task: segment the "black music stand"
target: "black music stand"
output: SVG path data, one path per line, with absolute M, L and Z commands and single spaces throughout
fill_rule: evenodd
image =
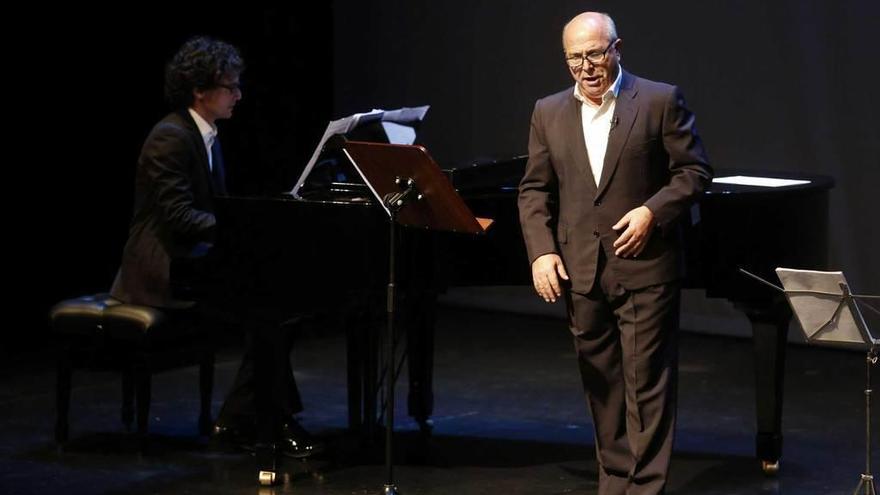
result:
M 866 452 L 866 467 L 854 494 L 877 495 L 871 470 L 871 367 L 877 363 L 880 350 L 880 339 L 874 338 L 863 318 L 858 303 L 860 299 L 869 309 L 880 312 L 863 301 L 869 299 L 880 299 L 878 296 L 852 294 L 848 284 L 842 272 L 831 272 L 777 268 L 776 273 L 784 287 L 779 287 L 744 270 L 740 271 L 767 285 L 783 292 L 797 318 L 807 342 L 828 344 L 849 347 L 855 346 L 866 350 L 866 383 L 864 392 L 866 411 L 865 430 Z
M 350 141 L 344 144 L 343 150 L 389 218 L 389 279 L 387 287 L 387 306 L 386 353 L 384 366 L 386 403 L 385 408 L 386 431 L 385 440 L 385 464 L 387 476 L 383 493 L 387 495 L 399 495 L 393 476 L 394 390 L 396 378 L 396 367 L 394 325 L 396 310 L 395 290 L 396 236 L 396 224 L 426 229 L 477 234 L 482 234 L 491 226 L 492 220 L 476 218 L 424 148 L 420 146 L 387 144 Z
M 871 470 L 871 366 L 877 363 L 880 350 L 880 340 L 873 337 L 860 312 L 857 300 L 878 297 L 852 294 L 842 272 L 827 272 L 778 268 L 776 272 L 784 288 L 786 296 L 798 320 L 808 342 L 813 343 L 819 342 L 832 344 L 855 345 L 867 349 L 865 394 L 866 406 L 865 434 L 866 446 L 866 467 L 854 494 L 877 495 Z

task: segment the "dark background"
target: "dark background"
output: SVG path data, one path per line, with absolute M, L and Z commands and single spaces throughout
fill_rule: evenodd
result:
M 161 95 L 164 64 L 184 40 L 197 33 L 216 36 L 240 47 L 248 67 L 243 77 L 244 95 L 233 120 L 219 124 L 233 192 L 257 194 L 274 193 L 291 188 L 329 120 L 368 109 L 431 104 L 420 138 L 444 168 L 459 165 L 481 157 L 504 157 L 525 153 L 530 112 L 536 99 L 572 84 L 561 58 L 561 28 L 567 20 L 583 10 L 604 10 L 614 15 L 623 44 L 623 67 L 637 75 L 681 85 L 716 167 L 795 171 L 831 175 L 838 183 L 831 195 L 831 267 L 843 269 L 858 292 L 880 293 L 880 237 L 876 215 L 880 182 L 880 127 L 876 121 L 880 4 L 872 0 L 809 2 L 791 0 L 706 2 L 454 1 L 395 0 L 379 2 L 338 0 L 310 5 L 308 9 L 213 5 L 208 12 L 141 6 L 115 10 L 66 9 L 11 15 L 7 23 L 20 24 L 7 42 L 7 104 L 13 111 L 7 126 L 7 214 L 7 272 L 16 329 L 8 329 L 4 353 L 22 343 L 37 344 L 47 337 L 46 310 L 59 299 L 109 289 L 125 239 L 132 200 L 134 167 L 141 143 L 154 123 L 167 112 Z M 747 226 L 732 226 L 747 235 Z
M 405 105 L 432 104 L 421 136 L 441 166 L 453 166 L 478 157 L 508 156 L 526 153 L 529 119 L 535 100 L 574 84 L 562 59 L 561 32 L 565 22 L 583 10 L 610 12 L 617 24 L 624 68 L 642 77 L 679 84 L 697 118 L 697 124 L 715 168 L 804 172 L 832 176 L 838 185 L 831 193 L 830 268 L 843 270 L 857 292 L 880 293 L 880 221 L 877 216 L 880 190 L 880 99 L 875 86 L 880 77 L 880 2 L 872 0 L 825 1 L 777 0 L 628 2 L 559 0 L 546 3 L 526 0 L 436 2 L 395 0 L 380 2 L 337 2 L 334 11 L 334 102 L 336 114 Z M 748 224 L 730 226 L 742 235 L 750 235 Z M 791 239 L 791 249 L 801 249 L 800 239 Z
M 209 10 L 152 7 L 90 10 L 81 8 L 23 15 L 20 20 L 26 27 L 10 46 L 16 53 L 13 81 L 20 89 L 7 95 L 7 104 L 14 105 L 18 120 L 9 150 L 18 150 L 17 157 L 9 162 L 15 178 L 6 184 L 18 197 L 6 214 L 12 226 L 6 241 L 12 252 L 7 257 L 17 325 L 9 331 L 2 352 L 16 352 L 17 344 L 38 344 L 48 336 L 46 313 L 59 299 L 108 290 L 118 265 L 132 209 L 135 164 L 142 144 L 152 126 L 169 111 L 163 99 L 163 74 L 165 64 L 188 37 L 200 34 L 218 37 L 239 47 L 248 67 L 242 77 L 243 97 L 232 120 L 219 122 L 231 189 L 241 194 L 275 193 L 291 188 L 332 115 L 332 21 L 330 4 L 311 5 L 306 13 L 294 8 L 256 9 L 242 5 L 226 8 L 216 4 Z

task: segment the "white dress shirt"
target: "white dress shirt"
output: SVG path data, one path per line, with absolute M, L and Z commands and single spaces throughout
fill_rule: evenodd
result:
M 594 180 L 598 188 L 600 181 L 609 133 L 612 127 L 612 119 L 621 82 L 622 67 L 618 65 L 618 73 L 614 82 L 603 95 L 601 105 L 597 105 L 580 94 L 577 83 L 574 88 L 574 97 L 582 103 L 581 109 L 582 127 L 588 156 Z
M 206 148 L 209 166 L 209 168 L 213 173 L 213 162 L 211 149 L 218 133 L 218 131 L 216 127 L 208 123 L 204 118 L 191 108 L 188 109 L 188 110 L 196 124 L 203 138 Z

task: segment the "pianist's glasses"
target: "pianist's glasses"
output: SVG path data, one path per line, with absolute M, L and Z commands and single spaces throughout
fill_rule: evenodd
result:
M 218 83 L 214 86 L 227 89 L 230 93 L 235 93 L 236 91 L 241 92 L 242 88 L 242 86 L 240 82 L 235 82 L 237 83 L 227 84 Z

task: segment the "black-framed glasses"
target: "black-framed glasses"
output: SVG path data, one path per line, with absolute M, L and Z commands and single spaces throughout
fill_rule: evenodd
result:
M 566 54 L 566 63 L 571 68 L 578 68 L 582 66 L 585 60 L 594 65 L 603 62 L 609 49 L 617 43 L 618 39 L 614 39 L 603 51 L 596 50 L 575 54 Z

